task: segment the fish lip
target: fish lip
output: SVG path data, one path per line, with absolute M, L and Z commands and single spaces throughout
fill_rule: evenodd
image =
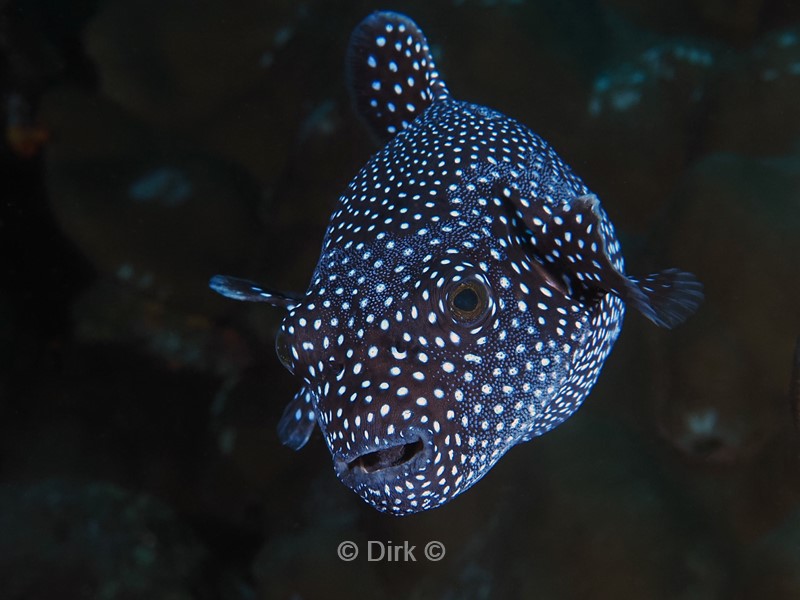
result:
M 347 486 L 353 488 L 359 486 L 377 487 L 423 470 L 432 459 L 432 436 L 427 430 L 413 427 L 399 432 L 380 440 L 378 444 L 365 445 L 345 455 L 334 458 L 334 465 L 337 476 Z

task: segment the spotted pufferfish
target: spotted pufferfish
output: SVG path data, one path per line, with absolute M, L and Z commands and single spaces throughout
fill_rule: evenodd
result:
M 212 289 L 232 299 L 263 302 L 288 310 L 275 339 L 280 362 L 303 383 L 285 410 L 278 427 L 283 444 L 300 450 L 318 425 L 331 452 L 337 477 L 375 509 L 404 516 L 441 506 L 478 482 L 512 446 L 549 432 L 575 413 L 591 389 L 620 331 L 626 304 L 660 326 L 672 328 L 694 312 L 702 299 L 702 286 L 693 275 L 673 268 L 641 278 L 628 277 L 614 228 L 597 198 L 548 143 L 519 122 L 486 107 L 454 99 L 436 69 L 425 36 L 411 19 L 393 12 L 376 12 L 360 23 L 351 36 L 347 59 L 348 81 L 357 111 L 383 148 L 367 162 L 340 197 L 326 233 L 321 254 L 307 291 L 296 295 L 267 290 L 247 280 L 217 275 L 209 282 Z

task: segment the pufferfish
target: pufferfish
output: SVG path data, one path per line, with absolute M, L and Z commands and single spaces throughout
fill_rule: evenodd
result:
M 348 82 L 356 109 L 383 148 L 366 163 L 339 198 L 324 238 L 320 257 L 306 294 L 287 294 L 267 290 L 247 280 L 217 275 L 209 282 L 212 289 L 233 299 L 267 303 L 288 310 L 276 337 L 276 352 L 283 365 L 303 382 L 277 427 L 283 444 L 300 450 L 318 425 L 331 454 L 338 478 L 374 508 L 395 515 L 406 515 L 441 506 L 477 483 L 512 446 L 549 432 L 574 414 L 590 391 L 620 331 L 626 304 L 660 326 L 672 328 L 694 312 L 702 299 L 702 286 L 693 275 L 673 268 L 640 278 L 628 276 L 614 228 L 598 199 L 547 142 L 517 121 L 487 107 L 454 99 L 436 69 L 425 36 L 412 20 L 394 12 L 376 12 L 361 22 L 352 34 L 347 55 Z

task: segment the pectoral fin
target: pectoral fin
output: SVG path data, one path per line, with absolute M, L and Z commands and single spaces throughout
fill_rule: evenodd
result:
M 259 302 L 267 303 L 274 306 L 287 308 L 291 309 L 298 304 L 301 296 L 298 294 L 266 290 L 253 282 L 248 280 L 222 275 L 214 275 L 209 282 L 209 287 L 216 292 L 228 298 L 240 301 Z
M 535 250 L 543 265 L 555 276 L 563 280 L 573 295 L 587 301 L 603 293 L 614 293 L 658 326 L 672 328 L 695 312 L 703 298 L 702 284 L 692 274 L 673 268 L 649 275 L 641 279 L 627 276 L 624 272 L 620 248 L 610 223 L 595 194 L 587 194 L 555 207 L 538 204 L 525 206 L 518 200 L 520 214 L 533 234 Z
M 295 396 L 285 409 L 278 425 L 278 433 L 281 443 L 294 450 L 299 450 L 305 445 L 313 432 L 316 423 L 313 392 L 303 388 Z

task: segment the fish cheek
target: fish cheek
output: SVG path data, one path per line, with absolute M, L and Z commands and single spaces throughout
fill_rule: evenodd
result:
M 376 342 L 381 346 L 381 352 L 369 369 L 376 379 L 388 381 L 390 388 L 377 396 L 385 398 L 393 407 L 394 412 L 399 415 L 408 409 L 412 416 L 398 424 L 398 428 L 417 426 L 432 430 L 434 435 L 447 419 L 447 409 L 455 410 L 453 376 L 442 370 L 442 363 L 456 358 L 445 349 L 440 348 L 434 341 L 438 338 L 447 340 L 448 329 L 428 324 L 415 332 L 415 336 L 408 340 L 387 335 Z M 397 393 L 401 387 L 408 391 L 401 394 Z M 434 425 L 434 421 L 439 421 L 439 426 Z

